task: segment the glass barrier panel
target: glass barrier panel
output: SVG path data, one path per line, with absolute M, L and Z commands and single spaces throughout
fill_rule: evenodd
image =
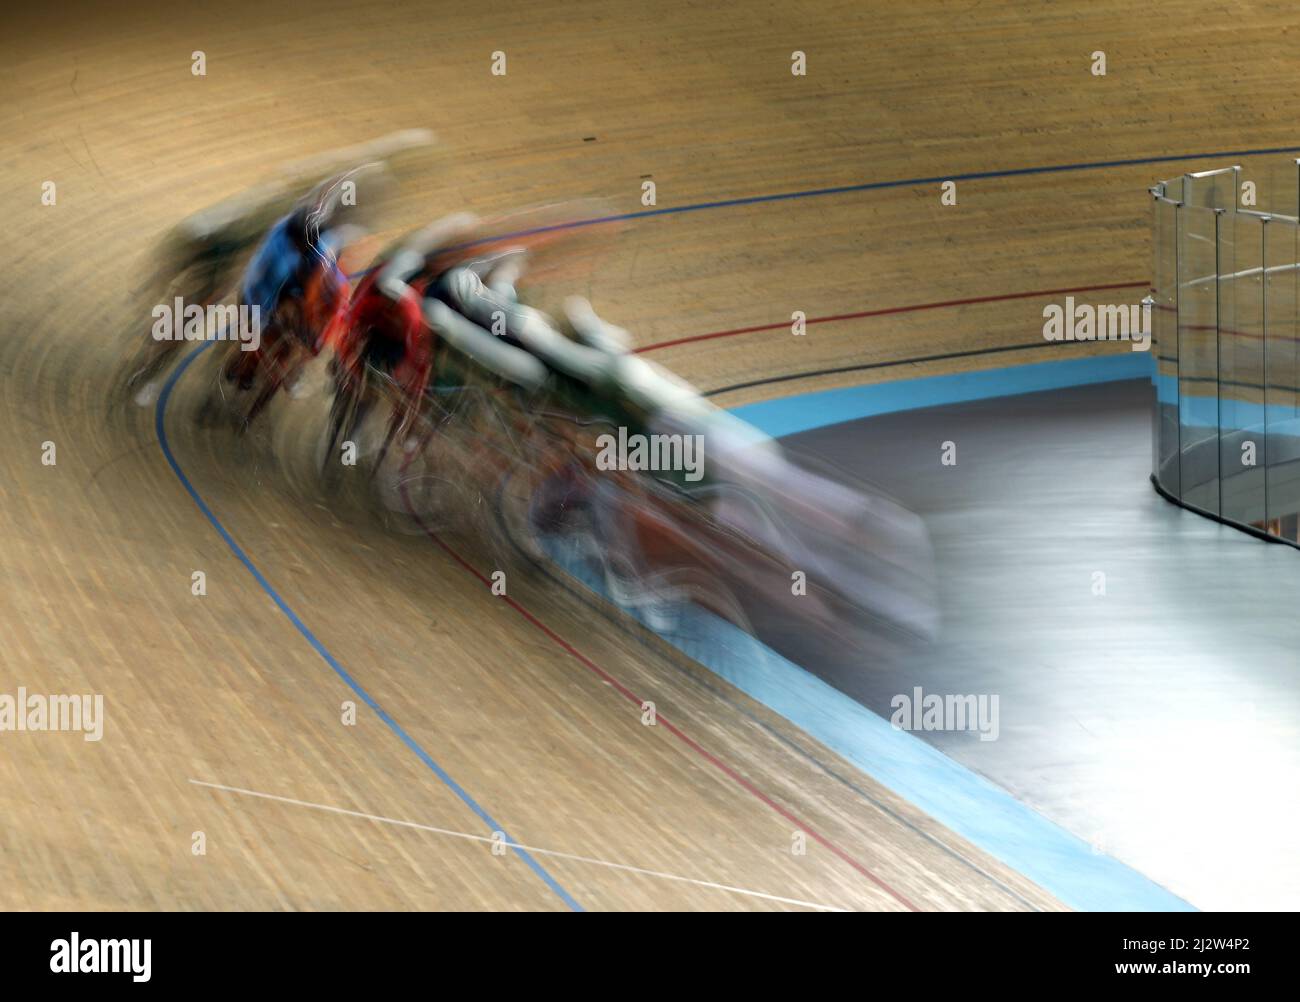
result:
M 1181 499 L 1216 515 L 1219 511 L 1218 378 L 1218 268 L 1217 211 L 1185 205 L 1178 212 L 1178 306 L 1180 465 Z
M 1179 472 L 1177 285 L 1177 243 L 1178 209 L 1176 203 L 1160 198 L 1153 198 L 1154 252 L 1153 256 L 1151 324 L 1156 404 L 1153 419 L 1153 473 L 1161 487 L 1176 497 L 1181 495 Z
M 1222 517 L 1262 528 L 1266 517 L 1265 493 L 1264 350 L 1264 238 L 1267 225 L 1260 216 L 1244 213 L 1224 213 L 1219 222 L 1219 260 L 1222 270 L 1219 283 L 1219 433 Z
M 1294 541 L 1298 539 L 1296 514 L 1300 512 L 1300 409 L 1297 405 L 1300 368 L 1297 347 L 1297 295 L 1300 285 L 1297 275 L 1297 227 L 1288 221 L 1272 220 L 1265 228 L 1265 334 L 1264 345 L 1265 383 L 1264 406 L 1267 435 L 1265 456 L 1267 495 L 1267 531 Z
M 1231 209 L 1237 204 L 1239 187 L 1238 180 L 1240 168 L 1236 166 L 1215 170 L 1184 175 L 1183 200 L 1187 205 L 1199 208 L 1214 208 Z
M 1250 165 L 1242 173 L 1240 180 L 1243 186 L 1249 183 L 1250 187 L 1239 188 L 1238 201 L 1239 208 L 1295 218 L 1300 210 L 1300 191 L 1295 163 L 1290 161 L 1268 161 L 1267 163 Z

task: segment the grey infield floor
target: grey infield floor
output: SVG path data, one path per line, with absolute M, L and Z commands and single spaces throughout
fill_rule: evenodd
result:
M 935 546 L 944 627 L 937 642 L 891 666 L 824 662 L 804 665 L 885 718 L 897 693 L 997 694 L 999 737 L 984 742 L 971 732 L 921 732 L 920 736 L 1068 829 L 1204 908 L 1300 908 L 1300 551 L 1254 538 L 1174 506 L 1151 487 L 1151 387 L 1143 382 L 1122 382 L 917 410 L 818 429 L 786 440 L 888 490 L 924 516 Z M 956 443 L 956 466 L 940 464 L 941 443 Z M 1105 595 L 1094 595 L 1095 573 L 1104 573 Z

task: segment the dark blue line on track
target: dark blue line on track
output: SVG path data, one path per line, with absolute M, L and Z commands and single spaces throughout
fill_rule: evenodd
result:
M 1029 167 L 917 178 L 871 182 L 774 194 L 753 196 L 645 210 L 557 224 L 504 234 L 463 245 L 471 247 L 483 242 L 657 216 L 868 191 L 936 184 L 946 181 L 968 181 L 1071 172 L 1192 160 L 1300 153 L 1300 146 L 1250 150 L 1225 151 Z
M 752 196 L 652 209 L 574 221 L 508 233 L 472 242 L 453 249 L 462 249 L 497 240 L 665 215 L 868 191 L 936 184 L 946 181 L 967 181 L 1070 172 L 1191 160 L 1300 153 L 1299 146 L 1250 150 L 1226 151 L 1041 166 L 872 182 L 783 193 Z
M 438 764 L 382 707 L 353 677 L 302 621 L 259 570 L 211 510 L 180 467 L 171 450 L 165 430 L 166 407 L 176 383 L 195 359 L 215 342 L 206 342 L 189 354 L 166 382 L 155 407 L 155 430 L 165 458 L 184 488 L 233 553 L 300 633 L 330 667 L 363 702 L 371 708 L 391 731 L 493 832 L 501 832 L 514 851 L 571 910 L 582 912 L 583 908 L 527 851 L 515 845 L 514 841 L 483 807 Z
M 490 236 L 451 247 L 449 251 L 465 250 L 484 244 L 503 240 L 662 216 L 725 208 L 869 191 L 913 187 L 950 181 L 970 181 L 1061 173 L 1208 159 L 1247 157 L 1300 153 L 1300 146 L 1182 154 L 1006 169 L 872 182 L 688 204 L 570 221 Z M 370 273 L 371 267 L 348 277 L 356 280 Z
M 1300 153 L 1300 146 L 1211 152 L 1041 166 L 872 182 L 688 204 L 571 221 L 496 235 L 450 248 L 460 250 L 499 240 L 684 213 L 878 190 L 912 187 L 949 181 L 983 180 L 1207 159 Z M 172 454 L 165 433 L 165 410 L 174 386 L 195 358 L 214 342 L 207 342 L 188 355 L 166 382 L 155 408 L 155 429 L 166 460 L 192 499 L 236 556 L 308 642 L 344 682 L 380 717 L 383 721 L 492 831 L 503 831 L 489 814 L 399 726 L 330 653 L 279 595 L 227 531 L 189 481 Z M 584 910 L 527 851 L 514 846 L 514 850 L 572 910 Z M 374 269 L 369 268 L 348 277 L 356 280 Z

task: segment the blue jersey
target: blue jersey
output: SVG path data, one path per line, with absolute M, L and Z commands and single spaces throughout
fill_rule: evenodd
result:
M 282 295 L 300 295 L 303 290 L 297 287 L 297 276 L 306 256 L 311 255 L 314 266 L 338 270 L 334 240 L 331 233 L 321 234 L 316 246 L 304 255 L 299 249 L 290 231 L 292 214 L 282 218 L 273 226 L 255 252 L 246 269 L 242 289 L 244 305 L 259 306 L 264 320 L 272 317 Z
M 261 308 L 263 316 L 269 320 L 284 288 L 293 278 L 301 263 L 302 257 L 289 231 L 290 215 L 276 222 L 256 250 L 245 271 L 242 294 L 244 304 Z

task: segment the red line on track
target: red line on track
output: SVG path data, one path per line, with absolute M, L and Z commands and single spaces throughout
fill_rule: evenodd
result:
M 1148 281 L 1136 281 L 1033 291 L 908 305 L 807 319 L 804 324 L 810 325 L 955 307 L 1007 301 L 1054 295 L 1133 288 L 1147 286 Z M 686 344 L 752 333 L 789 328 L 790 322 L 785 321 L 778 323 L 761 325 L 689 336 L 636 348 L 638 354 Z
M 760 790 L 751 782 L 661 715 L 657 713 L 656 722 L 738 785 L 835 855 L 911 911 L 920 912 L 920 908 L 868 868 Z M 620 681 L 577 649 L 516 600 L 506 595 L 499 597 L 559 647 L 639 708 L 644 702 Z M 438 535 L 413 509 L 403 482 L 398 489 L 406 510 L 423 532 L 460 566 L 490 589 L 491 581 Z
M 771 798 L 738 772 L 661 715 L 656 716 L 657 723 L 715 768 L 776 813 L 805 832 L 817 842 L 911 911 L 920 911 L 919 907 L 860 862 Z M 1133 288 L 1148 285 L 1146 281 L 1050 289 L 911 305 L 814 318 L 805 321 L 809 325 L 930 310 L 1063 294 Z M 580 651 L 513 598 L 504 594 L 501 599 L 559 647 L 629 701 L 639 707 L 644 702 L 619 680 Z M 438 535 L 414 510 L 403 482 L 398 488 L 407 512 L 426 535 L 460 566 L 487 587 L 491 588 L 491 581 Z M 641 353 L 685 344 L 789 327 L 783 322 L 691 336 L 637 348 Z
M 656 716 L 657 723 L 715 768 L 776 813 L 805 832 L 817 842 L 911 911 L 918 912 L 920 908 L 868 868 L 759 789 L 750 781 L 661 715 Z M 819 324 L 921 311 L 1073 293 L 1133 288 L 1148 285 L 1146 281 L 1103 284 L 1015 293 L 910 305 L 808 319 L 807 324 Z M 619 680 L 576 648 L 513 598 L 503 594 L 501 599 L 559 647 L 620 694 L 639 708 L 644 701 Z M 461 567 L 490 589 L 491 581 L 438 535 L 414 510 L 403 482 L 398 488 L 407 512 L 426 535 Z M 685 344 L 789 327 L 783 322 L 689 336 L 635 349 L 642 353 Z

